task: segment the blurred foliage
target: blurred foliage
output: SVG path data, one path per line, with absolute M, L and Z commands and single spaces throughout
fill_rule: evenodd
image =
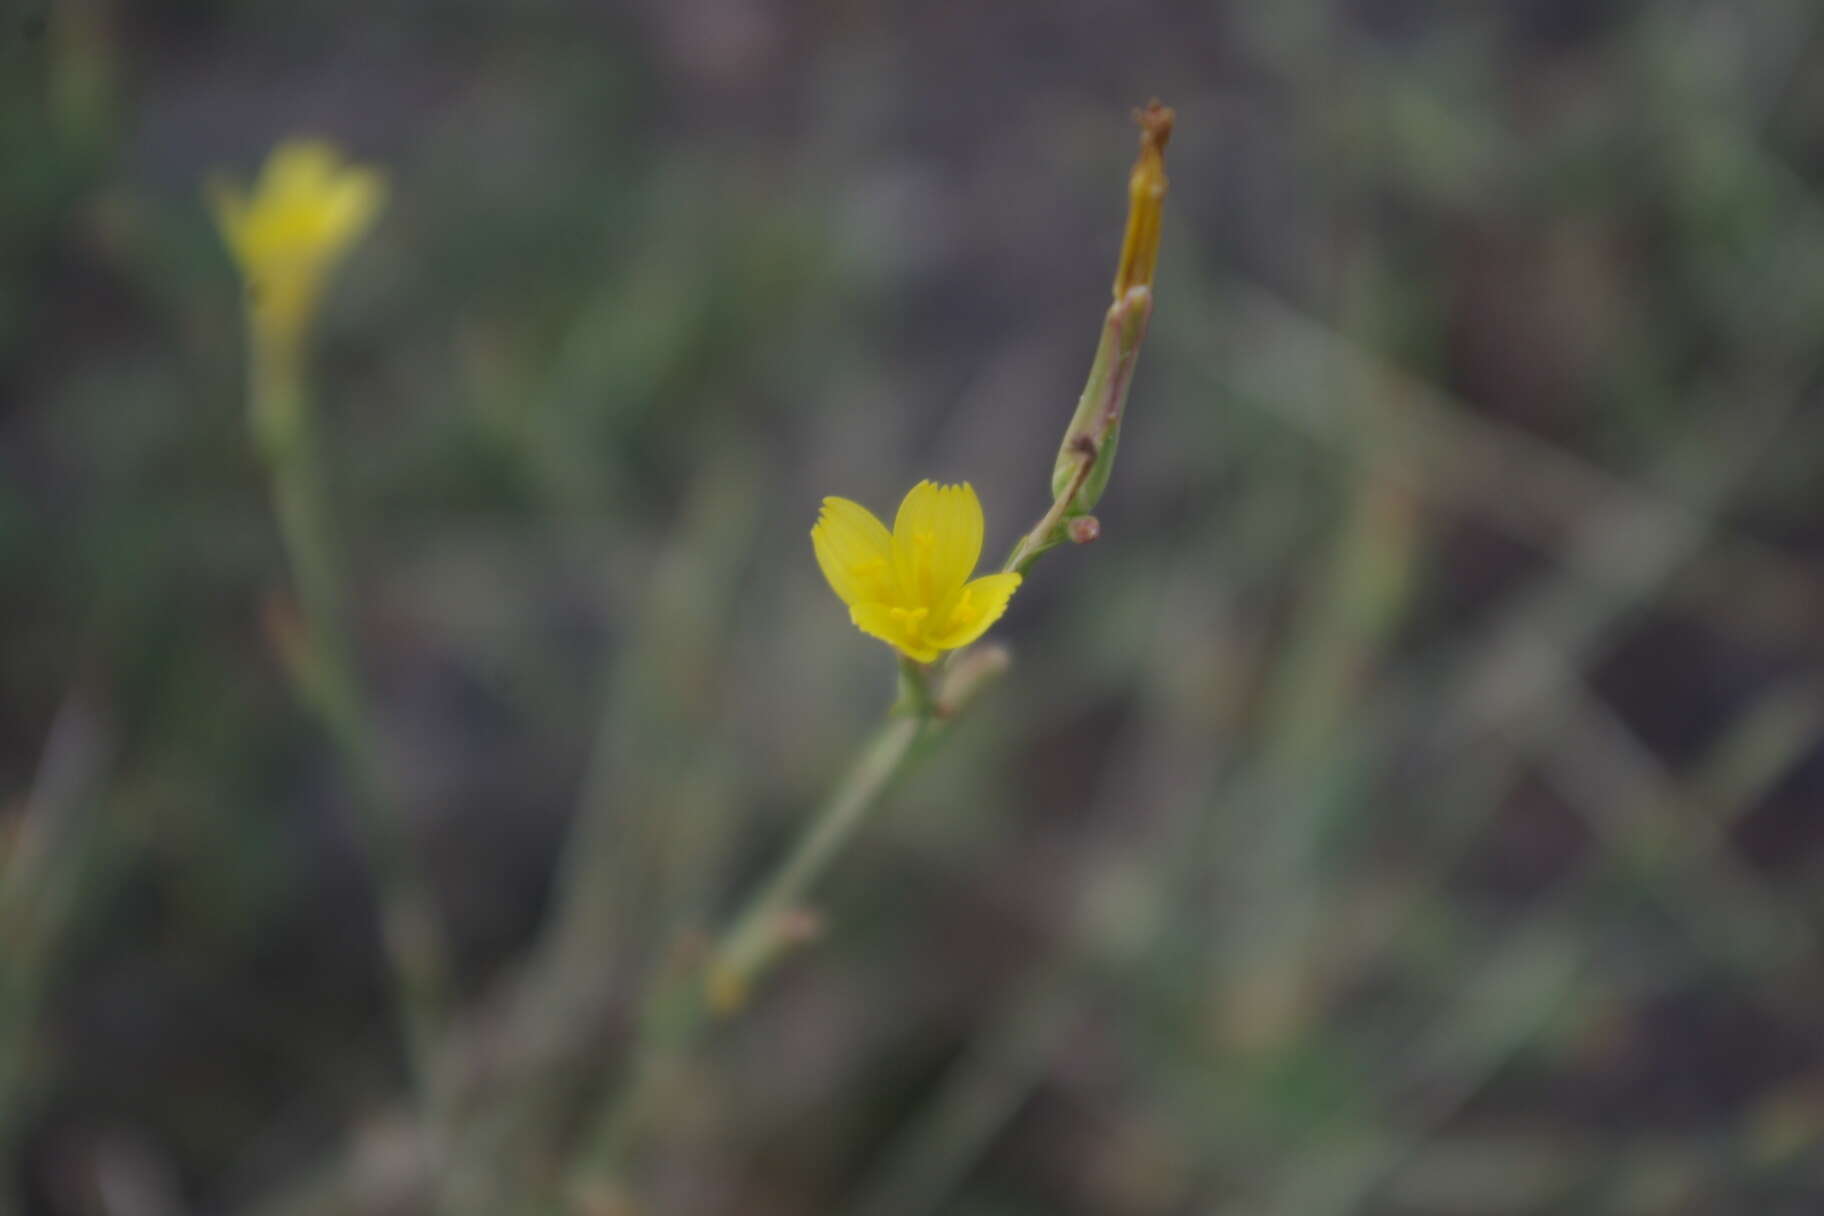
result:
M 639 996 L 775 857 L 891 691 L 891 666 L 821 585 L 805 535 L 826 492 L 885 508 L 920 476 L 974 482 L 997 550 L 1033 520 L 1106 303 L 1132 144 L 1126 109 L 1156 93 L 1178 108 L 1157 311 L 1097 542 L 1041 566 L 998 629 L 1017 666 L 875 823 L 823 893 L 827 934 L 707 1048 L 643 1140 L 628 1185 L 648 1212 L 1099 1214 L 1803 1213 L 1824 1210 L 1824 901 L 1820 354 L 1824 349 L 1824 41 L 1807 0 L 841 6 L 742 0 L 422 5 L 16 0 L 0 9 L 0 1113 L 9 1209 L 26 1213 L 361 1212 L 541 1210 L 621 1084 Z M 317 132 L 390 171 L 391 208 L 338 278 L 313 361 L 383 740 L 456 944 L 465 1020 L 449 1052 L 460 1152 L 435 1184 L 422 1178 L 346 790 L 324 740 L 289 692 L 263 623 L 288 580 L 246 424 L 236 282 L 198 195 L 208 171 L 248 172 L 283 136 Z M 624 1195 L 585 1190 L 566 1211 L 620 1212 Z

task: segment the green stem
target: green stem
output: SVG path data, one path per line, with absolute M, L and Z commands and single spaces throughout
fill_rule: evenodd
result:
M 934 741 L 941 729 L 930 715 L 890 717 L 875 733 L 815 815 L 782 864 L 751 899 L 711 952 L 706 974 L 710 1004 L 719 1011 L 732 1011 L 744 1004 L 752 985 L 794 941 L 785 919 L 802 904 L 808 892 L 918 750 L 917 743 Z
M 294 585 L 303 634 L 284 647 L 297 691 L 318 715 L 350 774 L 357 811 L 357 827 L 377 891 L 383 941 L 414 1081 L 427 1108 L 434 1108 L 433 1054 L 443 1026 L 447 972 L 445 946 L 429 883 L 418 863 L 402 813 L 387 788 L 366 698 L 355 661 L 346 581 L 299 365 L 293 350 L 255 343 L 250 400 L 254 434 L 269 467 L 275 511 Z
M 0 1159 L 13 1160 L 31 1113 L 31 1094 L 43 1071 L 38 1024 L 67 948 L 70 929 L 101 868 L 105 839 L 101 786 L 112 761 L 111 731 L 103 713 L 91 703 L 79 684 L 67 697 L 54 719 L 37 774 L 23 801 L 8 848 L 0 860 L 0 968 Z M 0 1187 L 0 1213 L 11 1213 Z
M 904 664 L 901 701 L 862 748 L 846 773 L 816 810 L 785 857 L 751 897 L 727 929 L 709 946 L 703 967 L 685 969 L 685 985 L 662 981 L 647 1006 L 632 1055 L 632 1075 L 594 1130 L 574 1181 L 581 1188 L 604 1187 L 620 1176 L 633 1141 L 686 1062 L 689 1052 L 715 1016 L 733 1014 L 745 1004 L 753 988 L 792 946 L 805 938 L 808 922 L 795 923 L 794 914 L 803 909 L 811 891 L 899 777 L 944 736 L 948 718 L 963 706 L 959 703 L 939 707 L 929 688 L 927 671 L 914 664 Z

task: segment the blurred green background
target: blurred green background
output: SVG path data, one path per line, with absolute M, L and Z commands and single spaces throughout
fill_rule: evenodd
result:
M 1813 0 L 954 4 L 653 0 L 632 4 L 4 0 L 0 14 L 0 1174 L 9 1212 L 54 1214 L 531 1212 L 1055 1216 L 1471 1216 L 1484 1213 L 1793 1214 L 1824 1212 L 1824 477 L 1824 16 Z M 882 810 L 819 891 L 825 934 L 690 1057 L 614 1180 L 573 1185 L 596 1118 L 624 1090 L 642 997 L 771 865 L 892 694 L 892 664 L 822 584 L 806 535 L 825 493 L 888 511 L 921 476 L 976 485 L 996 554 L 1043 511 L 1053 451 L 1088 364 L 1119 243 L 1133 106 L 1157 94 L 1178 109 L 1157 308 L 1096 544 L 1047 557 L 996 630 L 1016 664 Z M 322 133 L 392 175 L 392 204 L 337 277 L 312 362 L 384 755 L 455 948 L 461 1015 L 442 1059 L 451 1159 L 426 1168 L 343 770 L 287 682 L 266 624 L 290 583 L 245 413 L 238 282 L 198 194 L 210 171 L 251 174 L 277 140 Z

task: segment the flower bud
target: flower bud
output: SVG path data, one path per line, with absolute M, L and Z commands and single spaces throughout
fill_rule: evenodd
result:
M 1135 115 L 1141 127 L 1141 150 L 1130 177 L 1128 222 L 1113 287 L 1115 300 L 1108 310 L 1090 374 L 1053 466 L 1052 489 L 1054 498 L 1068 498 L 1067 518 L 1087 514 L 1098 502 L 1111 472 L 1128 390 L 1152 310 L 1152 285 L 1157 264 L 1162 206 L 1167 187 L 1163 152 L 1173 128 L 1174 112 L 1156 101 Z

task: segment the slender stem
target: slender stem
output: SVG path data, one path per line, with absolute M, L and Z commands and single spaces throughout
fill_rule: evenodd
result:
M 0 1159 L 12 1160 L 26 1129 L 29 1093 L 40 1067 L 34 1032 L 66 945 L 69 928 L 97 868 L 104 839 L 101 784 L 113 760 L 112 731 L 105 715 L 79 684 L 66 697 L 55 718 L 33 784 L 24 799 L 10 847 L 0 859 L 0 951 L 6 962 L 0 969 Z M 0 1213 L 10 1211 L 0 1191 Z
M 251 390 L 255 434 L 269 467 L 275 509 L 296 595 L 302 635 L 281 638 L 298 693 L 320 717 L 352 780 L 360 837 L 377 891 L 383 939 L 409 1061 L 422 1101 L 434 1108 L 433 1055 L 443 1024 L 447 955 L 429 884 L 417 862 L 402 813 L 387 788 L 373 727 L 354 656 L 345 577 L 298 362 L 290 351 L 255 341 Z
M 718 1011 L 734 1011 L 744 1003 L 753 983 L 792 942 L 792 934 L 784 919 L 796 908 L 914 754 L 920 739 L 934 739 L 937 729 L 933 717 L 890 717 L 876 732 L 810 822 L 780 866 L 760 888 L 712 950 L 706 973 L 710 1005 Z
M 733 1014 L 745 1004 L 754 987 L 791 946 L 805 938 L 808 924 L 796 918 L 813 888 L 899 777 L 944 736 L 949 717 L 962 708 L 966 695 L 940 706 L 929 685 L 930 673 L 914 664 L 902 665 L 902 695 L 894 710 L 862 747 L 848 770 L 818 807 L 784 858 L 753 894 L 726 930 L 708 947 L 703 967 L 685 969 L 685 984 L 660 983 L 646 1008 L 632 1056 L 632 1073 L 591 1134 L 573 1182 L 584 1189 L 606 1186 L 621 1174 L 634 1139 L 687 1060 L 689 1051 L 716 1016 Z M 977 679 L 964 693 L 971 694 L 980 687 Z

